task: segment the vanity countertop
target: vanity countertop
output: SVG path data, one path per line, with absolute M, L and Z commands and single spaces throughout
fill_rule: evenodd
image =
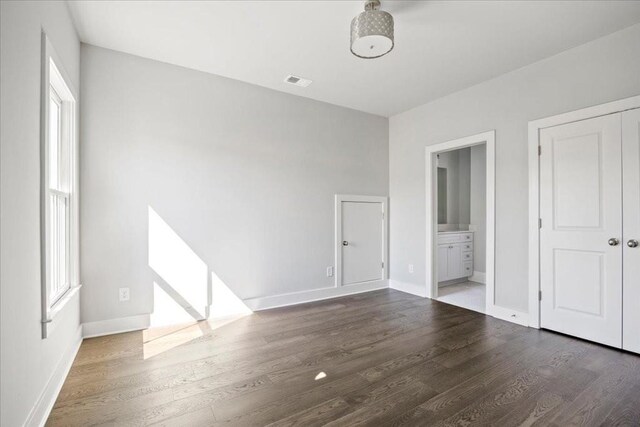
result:
M 467 233 L 473 233 L 473 231 L 465 230 L 460 230 L 456 231 L 438 231 L 438 234 L 450 234 Z

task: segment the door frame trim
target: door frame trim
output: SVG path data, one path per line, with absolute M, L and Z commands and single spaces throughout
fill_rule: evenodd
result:
M 495 303 L 494 299 L 495 291 L 495 130 L 489 131 L 425 147 L 425 154 L 426 222 L 426 294 L 428 298 L 437 298 L 438 277 L 436 260 L 437 254 L 437 181 L 434 176 L 437 172 L 436 155 L 443 152 L 485 144 L 486 148 L 486 295 L 485 310 L 487 315 L 492 315 L 495 311 Z
M 388 280 L 388 197 L 383 196 L 350 195 L 342 194 L 335 194 L 335 265 L 334 284 L 335 288 L 350 285 L 342 285 L 342 202 L 354 202 L 377 203 L 381 203 L 383 211 L 383 258 L 381 262 L 383 262 L 383 275 L 381 280 Z M 368 282 L 359 282 L 363 284 Z
M 633 109 L 640 108 L 640 95 L 611 102 L 535 120 L 528 123 L 528 157 L 529 179 L 529 253 L 528 292 L 529 326 L 540 329 L 540 303 L 539 299 L 540 283 L 540 243 L 539 228 L 540 206 L 539 167 L 539 144 L 540 130 L 551 127 L 611 114 Z

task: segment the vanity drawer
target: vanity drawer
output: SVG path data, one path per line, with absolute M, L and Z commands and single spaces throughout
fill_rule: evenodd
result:
M 473 250 L 473 243 L 463 243 L 462 246 L 462 252 L 472 252 Z
M 470 261 L 474 260 L 473 259 L 473 252 L 463 252 L 462 254 L 462 258 L 463 262 Z
M 473 263 L 472 261 L 468 261 L 463 263 L 463 267 L 464 275 L 467 277 L 469 277 L 473 275 Z
M 473 241 L 473 232 L 462 232 L 460 233 L 438 233 L 438 244 L 448 243 L 471 242 Z
M 439 234 L 438 237 L 438 244 L 451 243 L 456 243 L 460 240 L 459 239 L 457 234 Z

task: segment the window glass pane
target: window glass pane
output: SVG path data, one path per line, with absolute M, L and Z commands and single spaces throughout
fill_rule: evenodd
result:
M 59 159 L 60 155 L 59 151 L 60 143 L 61 117 L 61 105 L 57 98 L 55 92 L 51 91 L 49 114 L 49 142 L 48 147 L 49 157 L 48 161 L 49 173 L 49 187 L 53 189 L 59 189 Z
M 70 165 L 71 147 L 71 129 L 70 116 L 71 114 L 69 102 L 63 102 L 61 110 L 61 115 L 60 140 L 58 156 L 58 167 L 59 171 L 58 180 L 58 189 L 65 192 L 70 192 L 71 164 Z
M 68 206 L 68 200 L 65 196 L 54 193 L 50 193 L 50 214 L 49 221 L 50 233 L 49 252 L 50 256 L 49 263 L 49 270 L 51 305 L 63 294 L 69 286 L 68 269 L 68 217 L 69 213 Z

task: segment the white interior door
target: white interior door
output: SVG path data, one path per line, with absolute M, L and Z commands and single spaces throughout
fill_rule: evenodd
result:
M 550 329 L 620 348 L 622 344 L 622 213 L 621 133 L 620 114 L 614 114 L 540 130 L 541 155 L 540 160 L 540 253 L 541 327 Z
M 365 202 L 343 201 L 341 208 L 342 243 L 341 247 L 342 259 L 342 285 L 346 285 L 371 281 L 384 279 L 384 269 L 383 265 L 384 255 L 384 204 L 379 202 Z
M 622 242 L 623 248 L 623 348 L 640 354 L 640 242 L 640 219 L 640 108 L 622 113 L 623 187 L 623 221 L 624 225 Z

